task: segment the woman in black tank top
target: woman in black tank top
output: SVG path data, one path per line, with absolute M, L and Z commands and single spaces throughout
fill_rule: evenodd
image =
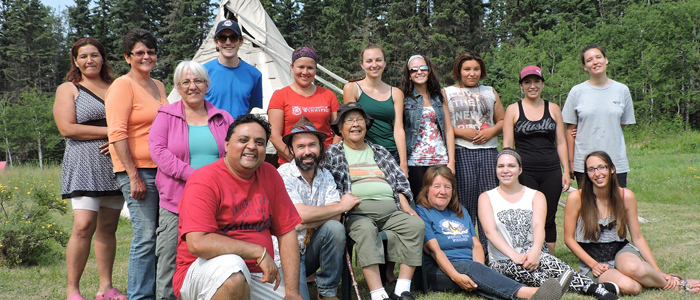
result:
M 547 213 L 545 227 L 545 242 L 550 253 L 554 253 L 556 238 L 556 229 L 555 218 L 558 202 L 562 191 L 568 190 L 570 183 L 567 146 L 565 138 L 565 128 L 563 123 L 559 106 L 542 99 L 541 94 L 544 84 L 542 70 L 536 66 L 527 66 L 520 73 L 520 86 L 525 98 L 509 106 L 506 111 L 503 130 L 503 148 L 517 146 L 517 150 L 522 157 L 523 172 L 520 176 L 520 182 L 530 188 L 541 191 L 547 199 Z

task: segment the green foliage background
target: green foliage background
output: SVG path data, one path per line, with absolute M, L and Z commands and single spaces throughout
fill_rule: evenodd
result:
M 630 86 L 638 123 L 646 128 L 684 130 L 700 128 L 700 46 L 698 27 L 700 23 L 700 1 L 640 0 L 448 0 L 260 0 L 292 48 L 310 44 L 316 49 L 325 67 L 347 79 L 363 77 L 363 73 L 359 66 L 359 50 L 370 41 L 386 47 L 388 64 L 383 80 L 395 86 L 400 84 L 402 67 L 408 57 L 414 54 L 425 54 L 434 62 L 443 85 L 454 84 L 449 75 L 455 57 L 464 50 L 476 50 L 486 59 L 489 76 L 484 83 L 497 89 L 505 106 L 522 97 L 516 78 L 520 69 L 529 64 L 539 65 L 545 72 L 546 85 L 543 95 L 544 99 L 563 105 L 570 88 L 588 78 L 580 62 L 580 49 L 592 42 L 606 47 L 609 61 L 608 76 Z M 10 164 L 60 162 L 64 143 L 51 119 L 52 95 L 70 67 L 69 47 L 78 37 L 94 36 L 108 48 L 108 58 L 118 76 L 127 71 L 121 48 L 121 36 L 132 28 L 139 27 L 152 31 L 159 39 L 159 62 L 153 76 L 168 84 L 176 61 L 192 57 L 211 27 L 217 5 L 208 0 L 76 0 L 63 11 L 55 11 L 36 0 L 0 0 L 0 160 L 8 160 Z

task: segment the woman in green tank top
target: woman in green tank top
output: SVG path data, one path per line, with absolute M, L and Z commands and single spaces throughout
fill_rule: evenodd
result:
M 404 173 L 408 176 L 405 136 L 403 125 L 403 106 L 404 96 L 401 90 L 382 81 L 382 75 L 386 65 L 385 52 L 381 46 L 370 43 L 361 50 L 361 66 L 365 73 L 365 78 L 346 84 L 343 91 L 343 103 L 356 102 L 361 104 L 365 112 L 375 119 L 373 125 L 367 132 L 366 139 L 371 142 L 382 146 L 390 151 L 399 164 Z

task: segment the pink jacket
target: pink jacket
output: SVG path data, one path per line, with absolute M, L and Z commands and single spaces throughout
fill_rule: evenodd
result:
M 185 118 L 183 101 L 179 101 L 160 108 L 152 124 L 148 139 L 151 156 L 158 168 L 155 182 L 160 196 L 160 207 L 178 214 L 178 204 L 182 196 L 186 181 L 194 170 L 190 165 L 188 126 Z M 208 125 L 219 147 L 219 157 L 223 157 L 225 153 L 225 139 L 229 125 L 234 121 L 228 112 L 216 108 L 209 102 L 205 100 L 205 104 L 208 114 Z

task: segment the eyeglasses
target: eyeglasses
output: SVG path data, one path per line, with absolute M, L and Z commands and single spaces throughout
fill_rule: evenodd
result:
M 411 74 L 418 72 L 419 70 L 422 71 L 427 72 L 429 71 L 429 67 L 426 65 L 422 65 L 424 66 L 410 68 L 409 71 L 410 75 Z
M 586 171 L 591 174 L 595 172 L 596 171 L 603 172 L 607 170 L 608 168 L 608 166 L 606 165 L 600 165 L 597 167 L 588 167 Z
M 179 83 L 180 86 L 184 88 L 189 88 L 192 83 L 193 83 L 197 86 L 201 86 L 207 83 L 205 80 L 199 79 L 195 79 L 191 81 L 189 80 L 185 80 Z
M 239 40 L 239 36 L 234 34 L 232 35 L 225 35 L 221 34 L 221 35 L 216 36 L 216 38 L 220 43 L 224 43 L 228 40 L 232 41 L 230 42 L 235 42 Z
M 359 118 L 351 119 L 345 119 L 344 122 L 345 124 L 350 125 L 354 124 L 356 121 L 359 124 L 365 124 L 366 120 L 366 119 L 362 117 L 357 117 Z
M 138 58 L 142 57 L 146 54 L 148 54 L 150 56 L 157 56 L 157 52 L 153 50 L 147 50 L 149 51 L 144 51 L 130 52 L 130 55 L 134 55 L 133 56 Z

